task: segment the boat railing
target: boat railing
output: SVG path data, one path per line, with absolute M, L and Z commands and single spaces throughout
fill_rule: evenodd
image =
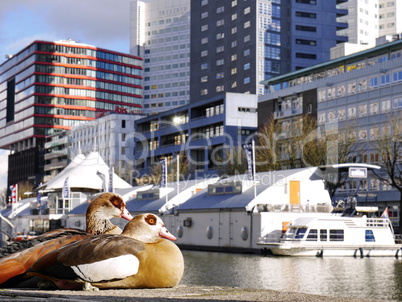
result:
M 370 227 L 389 227 L 390 223 L 389 220 L 381 218 L 367 218 L 366 223 L 367 226 Z
M 331 212 L 332 208 L 332 206 L 325 204 L 316 204 L 312 205 L 308 204 L 292 204 L 288 203 L 290 204 L 264 204 L 258 205 L 258 208 L 260 212 L 286 212 L 309 213 L 327 213 Z

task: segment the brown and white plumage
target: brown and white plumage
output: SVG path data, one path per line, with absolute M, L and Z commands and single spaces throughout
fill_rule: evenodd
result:
M 135 217 L 126 226 L 121 235 L 102 235 L 84 239 L 63 247 L 48 254 L 37 261 L 32 267 L 33 274 L 52 281 L 61 289 L 82 289 L 84 284 L 97 288 L 160 288 L 173 287 L 179 283 L 182 277 L 184 269 L 184 260 L 180 250 L 171 240 L 177 240 L 174 236 L 168 232 L 161 219 L 154 214 L 142 214 Z
M 19 276 L 25 273 L 35 261 L 48 253 L 65 245 L 94 235 L 105 234 L 118 234 L 123 231 L 119 228 L 111 223 L 109 219 L 120 217 L 129 220 L 133 219 L 131 215 L 128 211 L 124 202 L 119 195 L 112 193 L 103 193 L 93 200 L 88 207 L 86 213 L 86 231 L 70 228 L 65 228 L 53 230 L 28 241 L 21 249 L 10 254 L 0 259 L 0 285 L 5 286 L 15 286 L 20 280 Z

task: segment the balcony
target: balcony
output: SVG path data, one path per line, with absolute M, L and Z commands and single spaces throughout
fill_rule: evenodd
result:
M 55 147 L 60 145 L 64 145 L 67 144 L 68 140 L 68 137 L 65 137 L 55 140 L 50 141 L 45 143 L 44 148 L 47 149 Z

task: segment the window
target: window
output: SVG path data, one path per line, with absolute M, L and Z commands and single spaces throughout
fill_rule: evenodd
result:
M 316 0 L 296 0 L 296 3 L 301 3 L 305 4 L 316 5 Z
M 344 230 L 330 230 L 330 237 L 329 235 L 330 241 L 344 241 Z
M 365 233 L 365 241 L 368 242 L 375 242 L 375 240 L 374 235 L 372 230 L 366 230 Z
M 303 12 L 297 11 L 296 10 L 295 15 L 296 17 L 311 18 L 316 19 L 316 13 Z
M 208 25 L 202 25 L 201 27 L 201 31 L 205 31 L 208 30 Z
M 207 18 L 208 16 L 208 12 L 203 12 L 201 15 L 201 19 Z
M 250 83 L 250 77 L 246 77 L 245 79 L 244 77 L 243 83 L 246 84 Z
M 220 60 L 216 60 L 216 66 L 219 66 L 224 64 L 224 59 L 218 59 Z
M 309 26 L 297 25 L 296 26 L 296 30 L 302 31 L 315 32 L 316 32 L 316 27 Z
M 250 63 L 246 63 L 245 65 L 244 63 L 244 70 L 246 70 L 250 69 Z
M 383 74 L 385 75 L 381 75 L 380 78 L 380 86 L 388 86 L 390 83 L 390 74 Z
M 297 39 L 296 39 L 296 44 L 305 45 L 316 46 L 316 41 L 314 40 Z
M 232 14 L 231 19 L 232 21 L 237 19 L 237 14 L 235 13 L 236 14 Z
M 248 14 L 249 12 L 250 14 L 251 9 L 252 8 L 248 7 L 244 9 L 244 15 Z
M 216 26 L 223 26 L 224 24 L 224 19 L 220 19 L 222 20 L 218 20 L 216 23 Z
M 216 49 L 216 53 L 219 53 L 224 51 L 224 46 L 218 46 Z
M 224 6 L 220 6 L 222 7 L 218 7 L 216 10 L 217 15 L 219 13 L 225 12 L 224 11 Z
M 295 236 L 295 239 L 302 239 L 304 236 L 306 232 L 307 228 L 299 228 L 299 230 L 298 228 Z
M 307 239 L 305 240 L 310 241 L 317 241 L 318 237 L 317 233 L 317 229 L 311 229 L 308 234 L 307 237 Z
M 122 120 L 121 123 L 122 121 L 121 126 L 122 128 L 126 128 L 126 120 Z
M 216 36 L 216 38 L 217 40 L 225 38 L 224 37 L 224 33 L 218 33 Z
M 244 23 L 244 28 L 249 28 L 251 23 L 252 22 L 248 21 Z
M 220 79 L 224 78 L 224 72 L 220 72 L 216 74 L 216 79 Z
M 237 27 L 233 27 L 231 30 L 231 34 L 233 34 L 237 33 Z
M 250 35 L 248 35 L 244 37 L 244 42 L 249 42 L 250 40 Z
M 316 59 L 316 55 L 315 54 L 303 53 L 296 53 L 296 58 L 311 59 Z
M 201 70 L 204 70 L 208 68 L 208 63 L 205 63 L 201 64 Z
M 327 241 L 327 235 L 328 237 L 327 233 L 327 230 L 320 230 L 320 241 Z
M 201 40 L 201 44 L 205 44 L 208 43 L 208 37 L 203 38 Z

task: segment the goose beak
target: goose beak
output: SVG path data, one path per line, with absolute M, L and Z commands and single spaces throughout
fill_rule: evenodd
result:
M 121 215 L 121 218 L 126 219 L 126 220 L 130 221 L 134 218 L 133 217 L 127 209 L 128 208 L 124 208 L 124 209 Z
M 168 239 L 173 241 L 177 241 L 177 238 L 168 231 L 166 227 L 163 227 L 159 233 L 159 235 L 160 237 Z

